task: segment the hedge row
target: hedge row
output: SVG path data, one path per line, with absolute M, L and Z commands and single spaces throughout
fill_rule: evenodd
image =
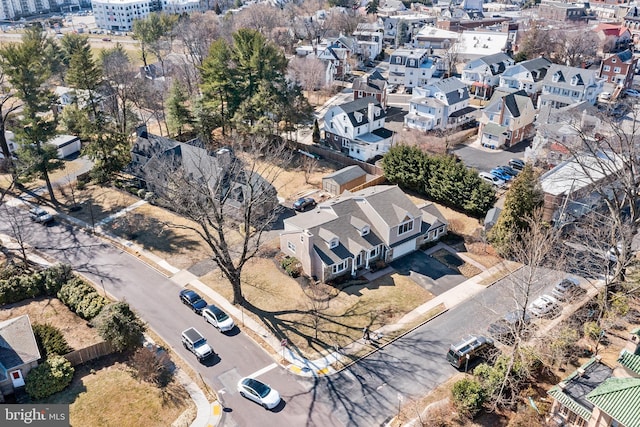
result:
M 43 358 L 46 358 L 53 355 L 64 355 L 74 350 L 68 344 L 61 331 L 53 325 L 47 324 L 34 324 L 32 327 L 37 344 Z
M 4 279 L 0 279 L 0 305 L 10 304 L 21 301 L 25 299 L 32 298 L 43 295 L 53 296 L 57 294 L 61 287 L 73 277 L 70 266 L 59 264 L 35 273 L 18 275 Z
M 81 317 L 86 320 L 91 320 L 99 314 L 103 307 L 110 302 L 102 296 L 98 294 L 94 288 L 78 278 L 74 278 L 62 286 L 56 295 L 68 308 Z
M 69 361 L 62 356 L 54 355 L 49 358 L 43 363 L 31 370 L 29 372 L 25 380 L 25 390 L 33 399 L 43 399 L 65 389 L 71 383 L 73 376 L 75 370 Z

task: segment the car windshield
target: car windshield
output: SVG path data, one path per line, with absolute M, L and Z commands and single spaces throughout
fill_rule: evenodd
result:
M 246 379 L 245 384 L 255 391 L 258 395 L 262 398 L 266 397 L 270 392 L 271 391 L 270 387 L 263 383 L 259 381 L 252 379 Z
M 210 306 L 209 309 L 213 314 L 218 321 L 222 321 L 227 320 L 229 316 L 224 312 L 215 306 Z
M 206 340 L 207 339 L 202 338 L 194 343 L 194 347 L 199 347 L 205 345 L 207 343 Z

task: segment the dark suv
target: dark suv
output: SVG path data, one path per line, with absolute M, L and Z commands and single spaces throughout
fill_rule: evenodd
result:
M 190 308 L 196 313 L 200 315 L 203 309 L 208 305 L 206 301 L 199 296 L 199 294 L 192 290 L 185 289 L 180 291 L 180 300 L 186 305 Z
M 313 208 L 316 204 L 316 201 L 312 198 L 306 198 L 304 197 L 297 200 L 297 201 L 293 203 L 293 207 L 296 211 L 300 211 L 300 212 L 304 211 L 309 207 Z

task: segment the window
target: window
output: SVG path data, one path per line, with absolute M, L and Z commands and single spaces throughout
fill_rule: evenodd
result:
M 296 253 L 296 246 L 291 242 L 287 242 L 287 247 L 291 252 Z
M 614 67 L 614 73 L 620 73 L 621 71 L 621 67 Z
M 605 65 L 603 68 L 603 71 L 608 72 L 610 71 L 610 67 L 609 65 Z
M 370 231 L 370 227 L 368 226 L 364 226 L 360 231 L 360 235 L 363 236 L 368 235 Z
M 377 246 L 370 250 L 369 252 L 369 258 L 371 258 L 376 257 L 379 253 L 380 248 L 381 247 Z
M 346 261 L 345 259 L 344 261 L 338 264 L 333 264 L 332 267 L 332 273 L 335 274 L 339 273 L 347 269 L 348 263 L 347 259 Z
M 332 249 L 337 247 L 339 245 L 339 241 L 338 238 L 333 238 L 329 243 L 329 247 Z
M 399 225 L 398 230 L 398 236 L 405 234 L 413 230 L 413 219 L 409 219 L 409 220 L 404 222 Z
M 349 148 L 350 144 L 349 145 L 349 140 L 348 140 L 345 138 L 343 138 L 342 141 L 342 147 L 347 148 Z

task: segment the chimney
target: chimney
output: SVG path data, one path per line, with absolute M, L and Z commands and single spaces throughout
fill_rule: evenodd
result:
M 369 125 L 370 126 L 373 124 L 375 115 L 375 105 L 373 102 L 369 102 L 368 105 L 368 111 L 367 109 Z
M 629 352 L 635 355 L 640 355 L 640 327 L 630 331 L 631 335 L 624 348 Z
M 147 127 L 146 124 L 142 124 L 144 125 L 139 125 L 136 129 L 136 133 L 138 137 L 142 138 L 147 139 L 148 137 Z

